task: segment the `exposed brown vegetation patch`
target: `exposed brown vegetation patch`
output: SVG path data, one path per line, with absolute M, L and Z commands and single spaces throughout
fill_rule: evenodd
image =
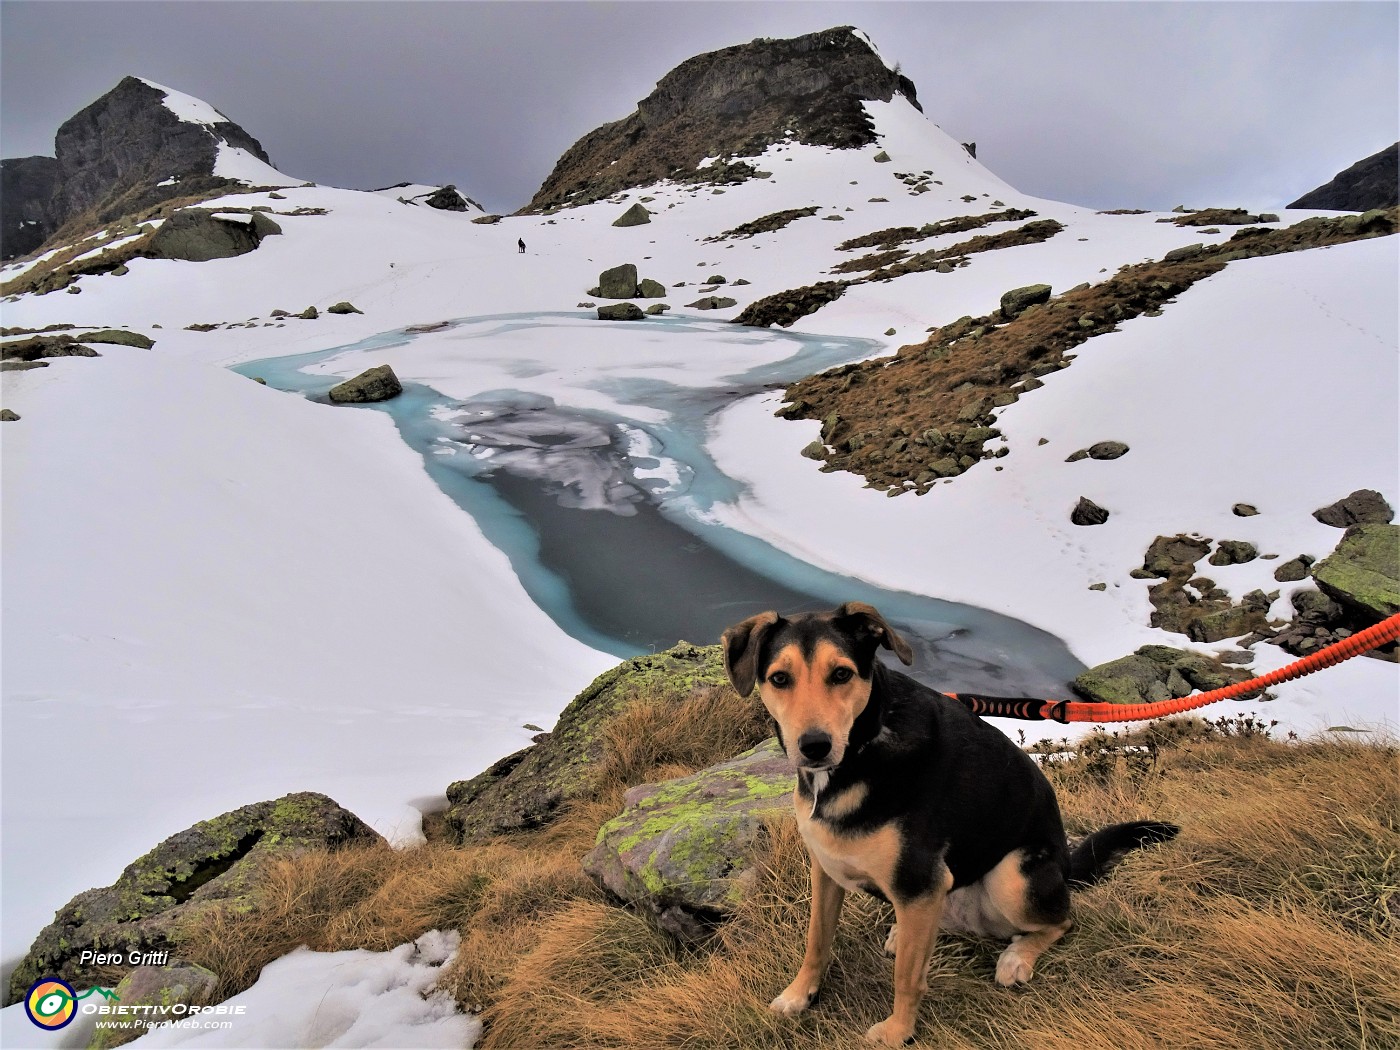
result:
M 783 210 L 765 215 L 704 240 L 708 243 L 729 239 L 747 238 L 763 233 L 774 232 L 782 229 L 798 219 L 812 216 L 819 210 L 817 205 L 803 208 Z
M 994 413 L 1040 385 L 1040 377 L 1067 365 L 1066 353 L 1093 336 L 1115 330 L 1117 323 L 1159 308 L 1198 280 L 1219 271 L 1229 261 L 1395 233 L 1400 213 L 1393 209 L 1331 219 L 1309 219 L 1283 230 L 1245 229 L 1220 246 L 1205 247 L 1188 258 L 1132 265 L 1100 284 L 1074 289 L 1007 322 L 998 311 L 984 317 L 963 317 L 934 331 L 923 343 L 902 347 L 895 356 L 841 367 L 789 386 L 783 417 L 822 420 L 827 469 L 846 469 L 866 477 L 872 487 L 894 492 L 925 492 L 940 479 L 961 473 L 982 459 L 1008 454 L 1005 444 L 990 450 L 987 443 L 1000 435 L 992 425 Z M 870 275 L 869 281 L 912 265 L 912 259 Z
M 750 304 L 734 319 L 734 323 L 752 326 L 766 327 L 775 324 L 788 327 L 802 317 L 812 313 L 841 296 L 853 281 L 826 281 L 764 297 Z
M 1063 225 L 1054 219 L 1043 219 L 1030 222 L 1011 231 L 975 237 L 946 248 L 919 253 L 907 259 L 875 270 L 865 280 L 884 281 L 915 272 L 922 272 L 937 268 L 940 263 L 956 263 L 973 254 L 1046 241 L 1063 230 Z
M 1184 828 L 1172 845 L 1132 854 L 1105 883 L 1075 894 L 1075 929 L 1046 956 L 1026 990 L 1009 995 L 991 980 L 1000 943 L 942 936 L 936 946 L 915 1046 L 1020 1049 L 1029 1035 L 1045 1050 L 1116 1050 L 1152 1044 L 1271 1050 L 1279 1046 L 1385 1046 L 1400 1041 L 1400 952 L 1396 750 L 1387 744 L 1273 741 L 1254 719 L 1161 721 L 1135 737 L 1099 734 L 1074 745 L 1040 747 L 1072 836 L 1123 818 L 1168 819 Z M 848 898 L 821 1001 L 799 1019 L 778 1019 L 765 1008 L 800 962 L 808 903 L 808 859 L 790 813 L 774 822 L 756 891 L 705 948 L 683 950 L 642 916 L 608 901 L 581 872 L 579 861 L 600 823 L 614 812 L 601 800 L 542 832 L 500 838 L 469 848 L 360 848 L 288 858 L 272 868 L 256 911 L 222 917 L 201 930 L 194 959 L 224 975 L 224 994 L 251 983 L 261 965 L 302 943 L 319 950 L 391 948 L 433 928 L 461 929 L 464 943 L 444 982 L 466 1009 L 480 1008 L 486 1025 L 482 1048 L 858 1046 L 865 1028 L 888 1013 L 891 964 L 880 949 L 890 920 L 889 906 L 858 893 Z M 642 756 L 624 761 L 633 777 L 665 774 Z M 632 740 L 664 727 L 652 722 L 626 728 Z

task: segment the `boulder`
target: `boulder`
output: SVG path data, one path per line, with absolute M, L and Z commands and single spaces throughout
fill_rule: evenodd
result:
M 1154 577 L 1166 578 L 1184 573 L 1188 574 L 1193 570 L 1195 563 L 1210 553 L 1210 541 L 1191 537 L 1183 534 L 1171 537 L 1159 536 L 1153 541 L 1144 557 L 1143 569 Z
M 1368 625 L 1400 612 L 1400 525 L 1385 523 L 1367 523 L 1350 527 L 1333 553 L 1312 567 L 1312 576 L 1323 592 L 1341 605 L 1345 611 Z
M 1221 540 L 1209 559 L 1209 564 L 1216 566 L 1222 566 L 1247 563 L 1254 560 L 1258 557 L 1258 551 L 1254 544 L 1248 541 L 1232 540 Z
M 363 312 L 347 301 L 340 301 L 327 308 L 327 312 L 331 314 L 362 314 Z
M 18 421 L 22 418 L 12 410 L 7 408 L 5 409 L 0 409 L 0 421 Z
M 44 929 L 11 975 L 6 1005 L 18 1001 L 32 982 L 44 975 L 55 975 L 81 988 L 110 981 L 111 967 L 98 968 L 80 961 L 84 949 L 121 954 L 165 951 L 180 954 L 183 925 L 214 909 L 251 908 L 259 872 L 271 857 L 305 848 L 336 848 L 355 842 L 383 841 L 374 830 L 323 794 L 303 792 L 249 805 L 195 825 L 168 838 L 124 870 L 114 885 L 82 892 L 57 912 L 54 922 Z
M 453 184 L 448 184 L 438 189 L 424 198 L 424 204 L 434 209 L 460 212 L 468 210 L 469 204 L 468 199 L 461 194 Z
M 625 302 L 602 306 L 597 308 L 598 319 L 628 321 L 644 319 L 644 312 L 635 303 Z
M 1343 499 L 1313 512 L 1313 517 L 1320 522 L 1338 528 L 1348 528 L 1355 524 L 1388 523 L 1394 519 L 1394 511 L 1382 495 L 1377 490 L 1356 490 Z
M 687 305 L 688 308 L 703 310 L 726 309 L 737 305 L 737 301 L 733 298 L 717 296 L 707 296 Z
M 666 289 L 664 285 L 649 278 L 645 278 L 640 281 L 637 287 L 636 296 L 642 298 L 663 298 L 666 294 Z
M 1281 564 L 1276 568 L 1273 574 L 1275 580 L 1279 582 L 1296 582 L 1307 578 L 1310 574 L 1315 559 L 1307 555 L 1302 555 Z
M 1003 294 L 1000 300 L 1001 313 L 1008 319 L 1015 318 L 1031 306 L 1049 302 L 1053 288 L 1047 284 L 1036 284 L 1010 290 Z
M 385 401 L 401 394 L 404 388 L 388 363 L 370 368 L 358 375 L 331 388 L 328 394 L 331 400 L 340 403 L 364 403 Z
M 619 299 L 627 299 L 636 296 L 638 288 L 638 276 L 635 264 L 627 263 L 603 271 L 599 276 L 599 283 L 596 291 L 590 290 L 588 295 L 602 298 Z
M 628 903 L 655 916 L 660 926 L 687 943 L 703 940 L 717 923 L 729 915 L 758 882 L 757 856 L 765 836 L 765 821 L 791 808 L 795 776 L 776 739 L 771 739 L 730 760 L 678 779 L 633 788 L 626 793 L 624 811 L 600 829 L 596 846 L 583 859 L 584 870 L 603 888 Z
M 615 227 L 631 227 L 650 223 L 650 212 L 640 203 L 635 203 L 611 224 Z
M 116 988 L 115 1014 L 111 1019 L 112 1025 L 97 1029 L 87 1050 L 106 1050 L 130 1042 L 149 1031 L 147 1025 L 183 1019 L 191 1006 L 213 1005 L 219 978 L 214 972 L 196 964 L 182 961 L 160 966 L 139 966 L 120 981 Z
M 1206 691 L 1249 678 L 1249 672 L 1222 665 L 1212 658 L 1200 654 L 1165 646 L 1143 646 L 1132 655 L 1098 665 L 1083 672 L 1071 684 L 1076 692 L 1092 701 L 1129 704 L 1155 702 L 1185 696 L 1196 690 Z
M 445 791 L 450 804 L 445 816 L 449 838 L 461 845 L 497 834 L 534 828 L 552 821 L 562 803 L 592 798 L 591 770 L 604 754 L 603 730 L 610 720 L 638 696 L 656 696 L 658 703 L 677 703 L 706 688 L 728 687 L 719 645 L 700 647 L 683 642 L 661 653 L 635 657 L 600 675 L 564 709 L 552 731 L 536 744 L 504 758 L 471 779 L 453 783 Z
M 1090 446 L 1087 450 L 1088 457 L 1097 460 L 1111 460 L 1119 458 L 1130 451 L 1129 446 L 1121 442 L 1115 441 L 1103 441 Z
M 664 303 L 657 303 L 649 306 L 644 310 L 645 314 L 653 316 L 662 315 L 670 309 L 669 305 Z
M 313 305 L 308 307 L 295 316 L 300 319 L 318 319 L 319 315 L 318 309 Z
M 1071 513 L 1070 519 L 1073 524 L 1080 526 L 1102 525 L 1110 518 L 1110 512 L 1085 497 L 1081 497 Z
M 150 238 L 143 252 L 148 258 L 189 261 L 205 261 L 242 255 L 255 250 L 262 238 L 254 223 L 219 217 L 207 209 L 187 208 L 176 212 L 165 221 Z
M 154 340 L 140 333 L 113 329 L 105 329 L 96 331 L 84 333 L 81 338 L 86 342 L 108 343 L 131 346 L 143 349 L 150 349 L 154 344 Z

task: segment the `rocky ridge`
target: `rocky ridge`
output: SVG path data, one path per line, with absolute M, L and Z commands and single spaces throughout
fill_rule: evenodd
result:
M 1313 208 L 1333 210 L 1364 211 L 1374 208 L 1392 207 L 1400 203 L 1400 142 L 1389 146 L 1341 171 L 1329 182 L 1305 194 L 1289 205 L 1288 208 Z

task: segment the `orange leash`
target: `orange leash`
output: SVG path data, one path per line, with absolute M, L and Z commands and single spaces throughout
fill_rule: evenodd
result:
M 1022 698 L 986 697 L 963 693 L 949 694 L 979 716 L 1016 718 L 1026 720 L 1052 720 L 1065 724 L 1072 722 L 1121 722 L 1151 719 L 1185 712 L 1222 700 L 1234 698 L 1292 680 L 1333 665 L 1400 638 L 1400 614 L 1395 614 L 1368 628 L 1283 667 L 1261 676 L 1186 697 L 1151 703 L 1127 704 Z

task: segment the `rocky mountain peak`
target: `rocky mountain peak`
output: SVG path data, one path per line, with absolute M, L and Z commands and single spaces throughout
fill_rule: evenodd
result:
M 693 171 L 707 156 L 756 156 L 769 145 L 786 140 L 838 148 L 856 148 L 876 140 L 863 100 L 889 101 L 896 93 L 918 106 L 913 82 L 885 64 L 862 32 L 848 25 L 789 39 L 760 39 L 690 58 L 665 75 L 632 115 L 590 132 L 565 153 L 525 210 L 533 211 L 568 203 L 584 203 L 630 187 L 648 184 L 682 171 Z
M 241 149 L 264 163 L 271 163 L 258 141 L 208 104 L 129 75 L 114 88 L 64 122 L 55 138 L 55 159 L 31 158 L 4 161 L 5 180 L 0 255 L 7 259 L 34 249 L 65 226 L 96 226 L 176 197 L 207 195 L 238 183 L 215 172 L 221 149 Z

